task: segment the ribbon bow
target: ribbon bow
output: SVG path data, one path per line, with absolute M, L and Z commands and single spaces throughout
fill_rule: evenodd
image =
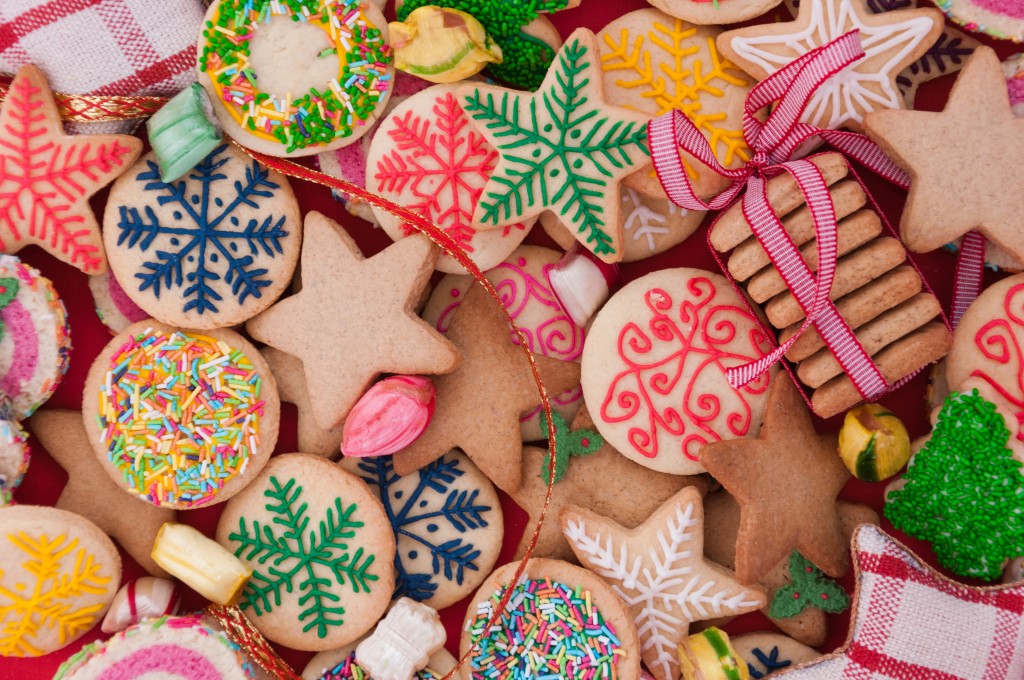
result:
M 837 260 L 836 218 L 827 183 L 816 166 L 806 159 L 790 159 L 809 139 L 817 137 L 899 186 L 909 187 L 909 177 L 864 134 L 824 129 L 799 121 L 813 93 L 826 80 L 865 55 L 856 29 L 806 54 L 759 83 L 749 92 L 744 107 L 743 134 L 754 155 L 743 167 L 728 170 L 718 162 L 707 139 L 683 113 L 676 110 L 653 119 L 648 126 L 649 144 L 655 170 L 670 200 L 689 210 L 722 210 L 742 199 L 742 210 L 755 235 L 805 313 L 801 327 L 789 339 L 759 360 L 727 370 L 728 382 L 737 389 L 753 381 L 783 357 L 800 335 L 813 324 L 863 397 L 870 400 L 892 388 L 829 298 Z M 814 224 L 818 254 L 817 276 L 813 275 L 767 200 L 766 180 L 784 172 L 791 173 L 804 197 Z M 733 181 L 725 191 L 706 202 L 696 195 L 680 155 L 680 148 L 720 175 Z M 757 112 L 777 101 L 777 105 L 764 123 L 756 118 Z

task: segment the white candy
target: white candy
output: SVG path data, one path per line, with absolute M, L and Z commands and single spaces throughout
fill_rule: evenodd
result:
M 373 633 L 361 642 L 356 649 L 356 661 L 375 680 L 411 680 L 416 672 L 426 667 L 430 656 L 444 645 L 447 635 L 437 612 L 430 607 L 406 598 L 401 598 L 392 607 L 383 620 L 379 622 Z
M 144 619 L 176 614 L 180 604 L 180 596 L 176 591 L 174 583 L 168 580 L 151 577 L 144 577 L 129 582 L 118 591 L 101 625 L 102 632 L 109 634 L 119 632 L 138 623 Z

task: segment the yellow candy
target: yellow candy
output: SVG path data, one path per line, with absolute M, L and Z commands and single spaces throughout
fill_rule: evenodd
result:
M 699 633 L 690 636 L 679 645 L 678 656 L 684 680 L 749 680 L 750 676 L 747 664 L 734 650 L 727 634 L 715 627 L 711 627 Z
M 458 10 L 433 6 L 423 6 L 411 12 L 405 22 L 393 22 L 389 24 L 390 39 L 394 52 L 396 68 L 435 83 L 451 83 L 466 79 L 478 73 L 490 63 L 501 63 L 503 58 L 500 47 L 490 39 L 482 25 L 470 14 Z
M 241 561 L 225 548 L 188 525 L 169 522 L 163 524 L 155 540 L 151 555 L 158 565 L 200 594 L 217 604 L 233 605 L 238 603 L 252 573 Z
M 905 427 L 898 417 L 878 404 L 866 404 L 851 410 L 846 415 L 839 437 L 839 453 L 845 464 L 854 476 L 865 481 L 878 481 L 896 474 L 908 462 L 911 452 L 909 436 Z

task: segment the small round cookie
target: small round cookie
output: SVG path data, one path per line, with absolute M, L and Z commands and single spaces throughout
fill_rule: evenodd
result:
M 302 680 L 369 680 L 366 672 L 355 662 L 355 651 L 361 639 L 339 649 L 320 652 L 309 661 L 302 673 Z M 449 673 L 455 666 L 457 661 L 449 652 L 442 648 L 430 656 L 427 666 L 415 674 L 411 680 L 439 680 Z
M 718 27 L 693 25 L 652 8 L 628 13 L 612 21 L 597 34 L 606 99 L 611 104 L 639 111 L 653 117 L 678 109 L 688 116 L 711 144 L 711 148 L 720 163 L 728 168 L 740 167 L 752 155 L 743 135 L 743 119 L 745 99 L 755 80 L 719 54 L 715 41 L 721 31 Z M 697 194 L 711 197 L 726 188 L 731 181 L 709 170 L 690 155 L 685 155 Z M 666 197 L 661 183 L 652 169 L 648 168 L 629 176 L 623 183 L 651 196 Z M 749 0 L 721 0 L 719 13 Z M 711 3 L 693 3 L 683 0 L 679 4 L 714 10 Z M 717 20 L 694 23 L 722 23 Z
M 935 4 L 954 22 L 968 31 L 986 34 L 996 38 L 1019 42 L 1024 42 L 1024 0 L 935 0 Z
M 502 509 L 493 485 L 463 452 L 454 450 L 412 474 L 401 477 L 395 474 L 390 456 L 342 459 L 341 466 L 361 478 L 378 494 L 388 516 L 396 541 L 395 567 L 396 571 L 395 597 L 408 597 L 439 610 L 457 602 L 474 591 L 492 570 L 500 552 L 504 535 Z
M 760 16 L 780 4 L 781 0 L 647 0 L 651 5 L 673 16 L 698 25 L 712 25 L 738 23 Z
M 175 617 L 171 616 L 146 620 L 119 633 L 108 640 L 89 644 L 60 666 L 53 680 L 143 680 L 149 678 L 172 678 L 176 680 L 248 680 L 254 677 L 253 668 L 243 655 L 239 647 L 222 632 L 206 626 L 198 616 Z
M 620 187 L 621 208 L 620 217 L 623 233 L 623 263 L 635 262 L 661 253 L 684 241 L 699 228 L 706 214 L 704 211 L 691 211 L 676 205 L 666 198 L 652 197 L 624 185 Z M 545 232 L 561 247 L 567 251 L 577 240 L 553 213 L 545 212 L 538 219 Z
M 508 257 L 527 235 L 535 218 L 503 228 L 478 231 L 471 220 L 485 186 L 498 162 L 498 153 L 472 125 L 455 95 L 458 84 L 434 85 L 409 97 L 383 119 L 371 142 L 366 164 L 366 186 L 372 191 L 411 210 L 436 224 L 484 270 L 494 267 Z M 375 206 L 374 213 L 381 226 L 394 241 L 410 234 L 411 226 Z M 464 268 L 448 254 L 442 254 L 434 267 L 445 273 L 466 274 Z
M 680 268 L 656 271 L 633 281 L 615 293 L 593 319 L 583 353 L 581 385 L 595 425 L 606 441 L 628 458 L 655 470 L 672 474 L 695 474 L 705 471 L 696 458 L 701 447 L 710 441 L 757 436 L 765 407 L 770 377 L 767 373 L 741 389 L 730 386 L 725 370 L 756 360 L 771 350 L 770 342 L 738 294 L 721 275 L 697 269 Z
M 186 509 L 221 503 L 236 494 L 261 471 L 276 444 L 279 428 L 280 402 L 274 377 L 262 356 L 249 342 L 233 331 L 222 329 L 202 333 L 170 327 L 150 319 L 130 326 L 107 343 L 88 371 L 83 398 L 83 418 L 88 437 L 102 466 L 115 482 L 134 496 L 160 507 Z
M 506 678 L 517 665 L 524 677 L 556 671 L 559 676 L 567 678 L 594 677 L 636 680 L 640 678 L 640 645 L 635 624 L 628 610 L 609 585 L 590 571 L 563 561 L 537 558 L 531 559 L 506 608 L 493 627 L 484 630 L 520 563 L 514 562 L 499 568 L 483 583 L 468 607 L 460 643 L 460 656 L 474 650 L 461 671 L 464 679 L 489 676 Z M 527 627 L 531 644 L 523 645 Z M 533 634 L 533 626 L 539 626 L 539 633 Z
M 87 632 L 100 621 L 118 590 L 121 574 L 121 561 L 115 545 L 97 526 L 76 514 L 50 507 L 20 505 L 0 508 L 0 656 L 31 657 L 43 655 L 69 645 Z
M 214 111 L 226 133 L 244 146 L 269 155 L 288 157 L 306 156 L 354 143 L 370 129 L 389 99 L 394 76 L 393 56 L 387 41 L 387 22 L 377 6 L 361 0 L 219 0 L 211 4 L 198 43 L 198 79 L 214 102 Z
M 270 306 L 289 286 L 300 254 L 302 229 L 298 204 L 286 177 L 255 162 L 231 143 L 221 145 L 183 177 L 172 183 L 162 182 L 153 152 L 144 156 L 113 184 L 106 206 L 103 236 L 111 271 L 130 299 L 154 319 L 183 327 L 205 329 L 231 326 L 243 322 Z
M 276 456 L 245 490 L 226 505 L 217 527 L 216 540 L 242 560 L 254 573 L 242 596 L 240 607 L 264 636 L 285 646 L 304 651 L 321 651 L 349 644 L 373 628 L 390 603 L 395 584 L 394 571 L 395 542 L 387 516 L 377 495 L 359 478 L 317 455 L 295 453 Z
M 818 651 L 785 635 L 768 632 L 758 632 L 732 637 L 731 640 L 733 647 L 740 658 L 746 661 L 752 677 L 761 678 L 771 675 L 777 671 L 801 664 L 821 656 Z
M 12 418 L 5 408 L 0 408 L 0 507 L 10 505 L 13 501 L 14 492 L 20 484 L 29 465 L 30 459 L 30 452 L 26 434 L 18 421 Z
M 115 334 L 121 332 L 131 324 L 151 317 L 132 301 L 115 277 L 108 271 L 102 274 L 89 277 L 89 286 L 92 294 L 97 315 L 102 323 Z
M 0 255 L 0 394 L 12 418 L 19 420 L 27 418 L 54 393 L 70 364 L 71 341 L 65 308 L 52 283 L 35 269 L 13 256 Z
M 496 288 L 507 310 L 526 337 L 531 350 L 542 355 L 565 361 L 579 361 L 583 348 L 585 331 L 564 312 L 549 284 L 547 273 L 561 259 L 561 253 L 552 249 L 529 245 L 521 245 L 503 262 L 486 272 L 486 276 Z M 452 316 L 473 279 L 467 275 L 448 275 L 443 278 L 434 289 L 423 310 L 422 318 L 442 332 L 446 332 Z M 582 390 L 577 387 L 552 397 L 552 407 L 570 423 L 582 404 Z M 540 425 L 540 407 L 520 417 L 523 441 L 536 441 L 548 437 Z

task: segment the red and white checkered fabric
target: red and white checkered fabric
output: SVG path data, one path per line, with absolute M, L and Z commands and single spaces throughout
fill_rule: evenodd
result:
M 195 80 L 196 44 L 201 30 L 204 9 L 200 0 L 0 0 L 0 73 L 12 75 L 23 65 L 35 64 L 43 70 L 53 90 L 73 94 L 114 95 L 173 95 Z M 103 123 L 104 129 L 132 124 Z M 88 132 L 99 132 L 95 124 L 89 124 Z
M 840 654 L 779 675 L 788 680 L 1024 680 L 1024 584 L 989 588 L 972 588 L 944 580 L 877 527 L 864 524 L 855 535 L 855 559 L 860 569 L 853 636 Z

